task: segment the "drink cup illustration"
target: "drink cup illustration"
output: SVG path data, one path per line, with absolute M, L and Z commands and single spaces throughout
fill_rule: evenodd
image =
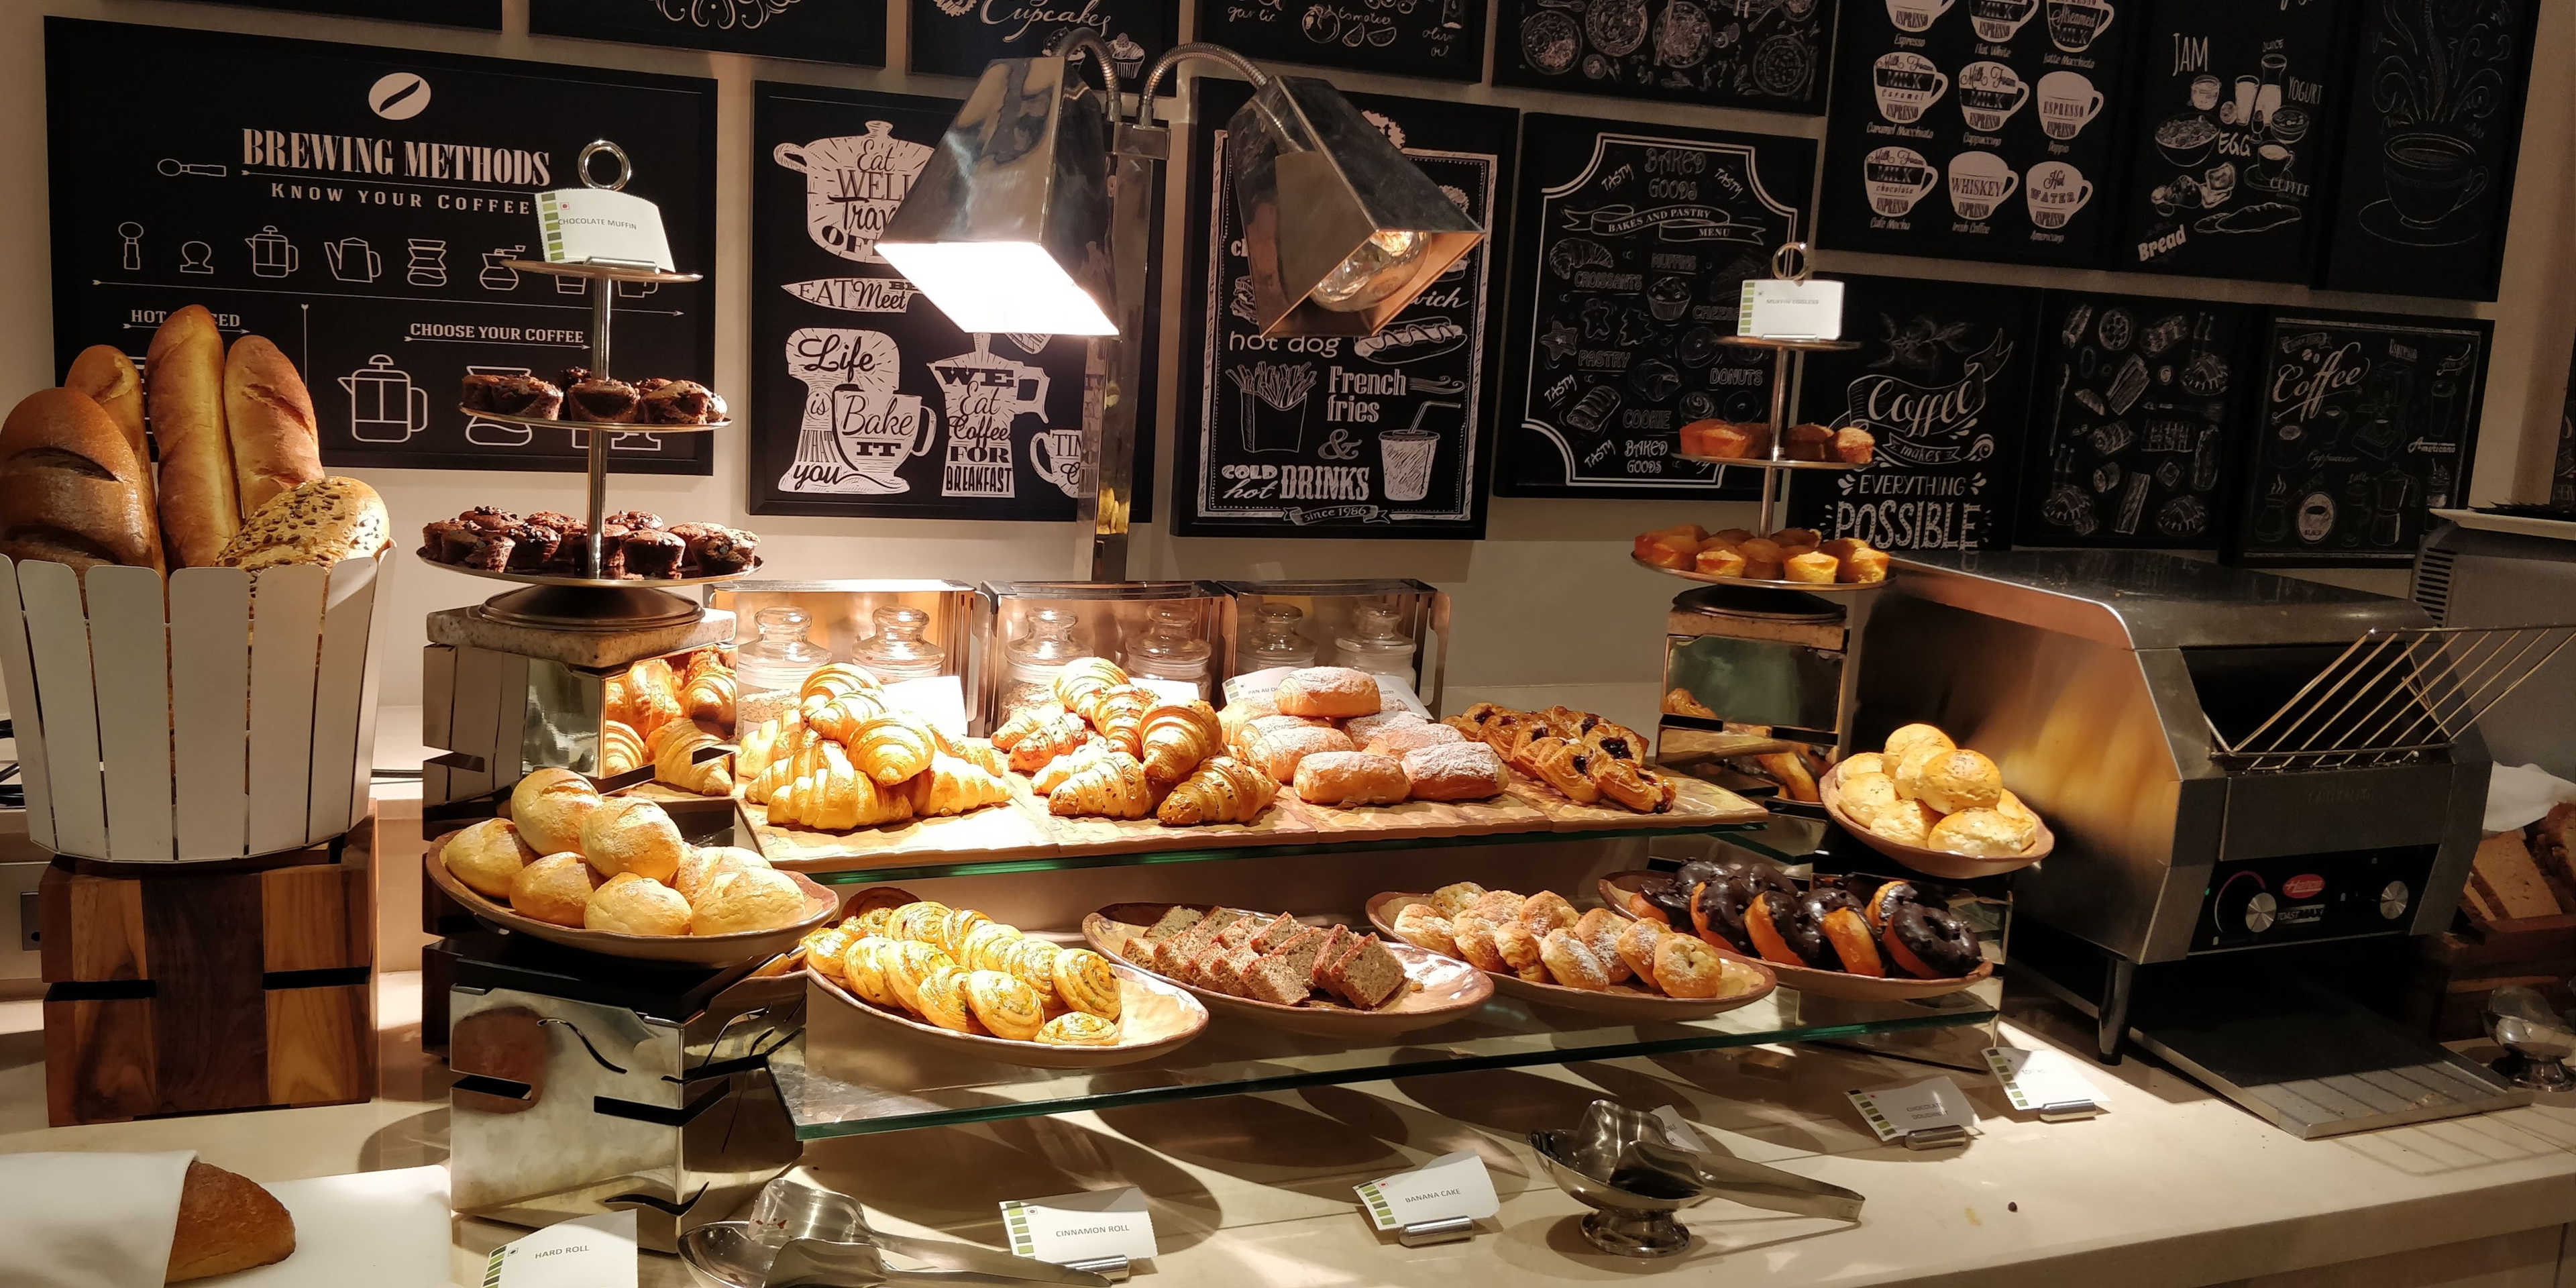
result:
M 323 244 L 326 258 L 335 279 L 361 283 L 372 283 L 382 272 L 382 260 L 364 239 L 352 237 Z
M 2025 199 L 2033 224 L 2048 229 L 2061 228 L 2088 203 L 2094 191 L 2093 185 L 2073 166 L 2065 162 L 2051 161 L 2032 166 L 2024 184 Z
M 1978 37 L 1990 43 L 2008 43 L 2038 11 L 2040 0 L 1969 0 L 1971 23 Z
M 1883 147 L 1870 152 L 1864 162 L 1864 183 L 1873 210 L 1883 216 L 1900 217 L 1905 215 L 1939 183 L 1941 173 L 1919 152 L 1903 147 Z
M 888 121 L 868 121 L 865 134 L 818 139 L 803 145 L 782 143 L 773 150 L 773 161 L 805 175 L 808 234 L 819 247 L 844 258 L 867 263 L 883 263 L 874 244 L 934 150 L 928 146 L 894 138 Z
M 1990 152 L 1971 151 L 1953 158 L 1949 166 L 1948 181 L 1953 208 L 1961 218 L 1972 221 L 1983 220 L 2018 188 L 2021 180 L 2003 157 Z
M 1918 33 L 1926 30 L 1951 7 L 1953 0 L 1887 0 L 1887 7 L 1891 23 L 1900 30 L 1909 33 Z
M 1051 428 L 1032 437 L 1029 444 L 1030 461 L 1034 468 L 1067 495 L 1078 496 L 1084 472 L 1083 435 L 1078 427 Z
M 2218 77 L 2204 74 L 2196 77 L 2191 84 L 2190 102 L 2195 111 L 2209 111 L 2217 107 L 2224 88 Z
M 2116 16 L 2116 10 L 2109 0 L 2047 0 L 2047 28 L 2052 43 L 2067 53 L 2081 54 L 2111 26 Z M 2199 91 L 2195 81 L 2195 102 Z
M 2051 139 L 2065 140 L 2075 138 L 2102 110 L 2105 100 L 2087 77 L 2077 72 L 2060 70 L 2043 76 L 2038 83 L 2037 108 L 2042 129 Z
M 1971 64 L 1961 70 L 1958 81 L 1958 97 L 1962 115 L 1971 130 L 1989 134 L 1998 132 L 2031 96 L 2031 88 L 2010 67 L 1998 62 L 1985 61 Z
M 2430 228 L 2485 193 L 2488 183 L 2488 169 L 2476 163 L 2476 153 L 2469 144 L 2445 134 L 2418 132 L 2394 136 L 2385 144 L 2383 165 L 2390 200 L 2403 224 L 2415 229 Z
M 1425 425 L 1437 415 L 1447 417 L 1462 411 L 1463 403 L 1427 402 L 1419 406 L 1411 426 L 1382 432 L 1378 435 L 1385 498 L 1391 502 L 1420 502 L 1428 497 L 1441 434 Z
M 1873 65 L 1873 81 L 1877 103 L 1882 117 L 1896 124 L 1910 124 L 1918 120 L 1949 88 L 1950 80 L 1928 57 L 1909 51 L 1895 51 L 1880 56 Z

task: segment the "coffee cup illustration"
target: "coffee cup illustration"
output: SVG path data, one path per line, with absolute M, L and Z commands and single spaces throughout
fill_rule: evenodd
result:
M 1972 221 L 1983 220 L 2018 188 L 2021 180 L 2004 158 L 1992 152 L 1972 151 L 1955 156 L 1949 164 L 1948 183 L 1953 207 L 1961 218 Z
M 2101 112 L 2105 100 L 2089 79 L 2080 73 L 2071 71 L 2056 71 L 2043 76 L 2038 83 L 2037 108 L 2043 131 L 2051 138 L 2061 140 L 2072 139 Z
M 1882 55 L 1875 61 L 1872 74 L 1877 103 L 1883 118 L 1896 124 L 1910 124 L 1918 120 L 1948 89 L 1951 80 L 1928 57 L 1909 51 L 1896 51 Z
M 1982 61 L 1964 67 L 1958 77 L 1958 99 L 1963 117 L 1971 130 L 1989 134 L 1999 132 L 2009 120 L 2030 99 L 2031 89 L 2010 67 L 1998 62 Z
M 862 135 L 821 138 L 802 145 L 781 142 L 773 151 L 774 162 L 806 175 L 808 236 L 825 251 L 858 262 L 882 263 L 874 244 L 933 152 L 931 147 L 891 136 L 891 122 L 871 120 Z
M 2389 138 L 2383 149 L 2383 165 L 2390 201 L 2402 223 L 2413 229 L 2431 228 L 2481 196 L 2488 188 L 2488 168 L 2478 164 L 2475 151 L 2468 143 L 2444 134 L 2418 131 Z
M 1055 427 L 1036 434 L 1029 441 L 1030 462 L 1037 472 L 1069 496 L 1078 496 L 1084 472 L 1083 435 L 1078 427 Z
M 1990 43 L 2008 43 L 2039 9 L 2039 0 L 1969 0 L 1971 24 L 1979 38 Z
M 2030 216 L 2036 226 L 2049 229 L 2061 228 L 2088 203 L 2095 187 L 2073 166 L 2060 160 L 2036 164 L 2028 171 L 2023 189 Z
M 1891 23 L 1901 31 L 1917 34 L 1927 29 L 1952 6 L 1953 0 L 1887 0 L 1887 7 Z
M 2047 27 L 2052 43 L 2063 52 L 2081 54 L 2112 25 L 2117 13 L 2109 0 L 2047 0 Z M 2195 97 L 2199 89 L 2195 81 Z
M 1896 217 L 1907 215 L 1924 196 L 1928 195 L 1940 180 L 1940 172 L 1920 153 L 1912 149 L 1892 146 L 1874 149 L 1864 160 L 1864 183 L 1872 209 L 1881 216 Z

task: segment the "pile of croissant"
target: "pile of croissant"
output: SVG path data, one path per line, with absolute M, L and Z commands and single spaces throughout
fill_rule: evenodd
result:
M 676 668 L 668 658 L 649 658 L 604 681 L 600 775 L 606 778 L 651 765 L 656 782 L 707 796 L 730 795 L 736 782 L 723 757 L 695 762 L 697 752 L 726 742 L 735 726 L 737 687 L 733 669 L 721 649 L 710 647 L 687 654 Z
M 1007 755 L 1010 768 L 1029 775 L 1054 816 L 1140 820 L 1151 815 L 1166 827 L 1251 822 L 1274 800 L 1278 785 L 1274 779 L 1227 755 L 1219 717 L 1206 701 L 1170 702 L 1133 683 L 1123 669 L 1104 658 L 1088 657 L 1068 662 L 1053 681 L 1055 702 L 1023 709 L 995 731 L 991 743 Z
M 770 823 L 838 833 L 920 817 L 958 815 L 1009 800 L 1005 759 L 990 742 L 951 735 L 893 706 L 870 673 L 846 663 L 820 667 L 803 682 L 796 705 L 742 734 L 736 761 L 745 800 L 765 806 Z

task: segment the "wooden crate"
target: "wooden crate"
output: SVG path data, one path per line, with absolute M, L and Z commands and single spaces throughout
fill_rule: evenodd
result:
M 167 865 L 135 876 L 136 866 L 61 859 L 45 872 L 39 888 L 49 1122 L 56 1126 L 177 1114 L 365 1101 L 375 1091 L 377 1066 L 373 1003 L 375 818 L 371 812 L 340 841 L 289 854 L 231 864 Z
M 2417 985 L 2432 1014 L 2433 1037 L 2444 1042 L 2483 1035 L 2482 1007 L 2495 988 L 2517 984 L 2535 988 L 2558 1010 L 2576 1006 L 2576 992 L 2571 992 L 2570 978 L 2576 975 L 2576 915 L 2560 914 L 2555 916 L 2503 919 L 2480 924 L 2464 916 L 2453 930 L 2423 939 Z

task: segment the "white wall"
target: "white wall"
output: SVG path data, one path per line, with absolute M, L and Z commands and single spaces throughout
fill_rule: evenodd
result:
M 1455 597 L 1458 643 L 1450 655 L 1451 685 L 1476 691 L 1546 685 L 1640 686 L 1658 679 L 1663 613 L 1680 584 L 1631 567 L 1628 540 L 1643 529 L 1696 521 L 1713 528 L 1751 522 L 1750 505 L 1494 499 L 1487 540 L 1383 542 L 1173 539 L 1157 528 L 1138 533 L 1132 576 L 1203 578 L 1413 576 L 1441 585 Z M 507 0 L 503 35 L 165 0 L 0 0 L 0 172 L 14 181 L 0 188 L 0 400 L 53 382 L 41 19 L 47 14 L 271 34 L 712 77 L 720 83 L 717 355 L 711 383 L 742 407 L 749 387 L 748 345 L 751 83 L 766 78 L 958 97 L 969 85 L 960 80 L 526 35 L 525 0 Z M 2576 148 L 2564 68 L 2576 62 L 2576 4 L 2545 4 L 2533 98 L 2525 128 L 2502 301 L 2484 306 L 2311 292 L 2299 288 L 1826 253 L 1823 269 L 2031 285 L 2114 287 L 2148 294 L 2493 317 L 2498 325 L 2472 500 L 2541 498 L 2576 324 L 2569 231 L 2576 226 Z M 968 580 L 1071 576 L 1076 541 L 1072 526 L 749 516 L 742 440 L 724 435 L 712 478 L 616 478 L 615 502 L 758 530 L 773 576 L 939 576 Z M 398 536 L 472 505 L 577 509 L 576 475 L 366 470 L 391 507 Z M 1504 103 L 1524 109 L 1816 136 L 1820 120 L 1335 73 L 1346 88 Z M 486 584 L 404 560 L 395 577 L 397 623 L 487 596 Z M 385 654 L 385 701 L 416 704 L 419 674 L 406 636 Z M 1166 494 L 1178 358 L 1166 347 L 1159 499 Z M 2367 573 L 2335 579 L 2402 594 L 2402 573 Z M 902 62 L 906 29 L 897 0 L 891 59 Z M 1179 273 L 1167 271 L 1167 313 L 1177 304 Z M 1166 185 L 1177 207 L 1183 184 Z

